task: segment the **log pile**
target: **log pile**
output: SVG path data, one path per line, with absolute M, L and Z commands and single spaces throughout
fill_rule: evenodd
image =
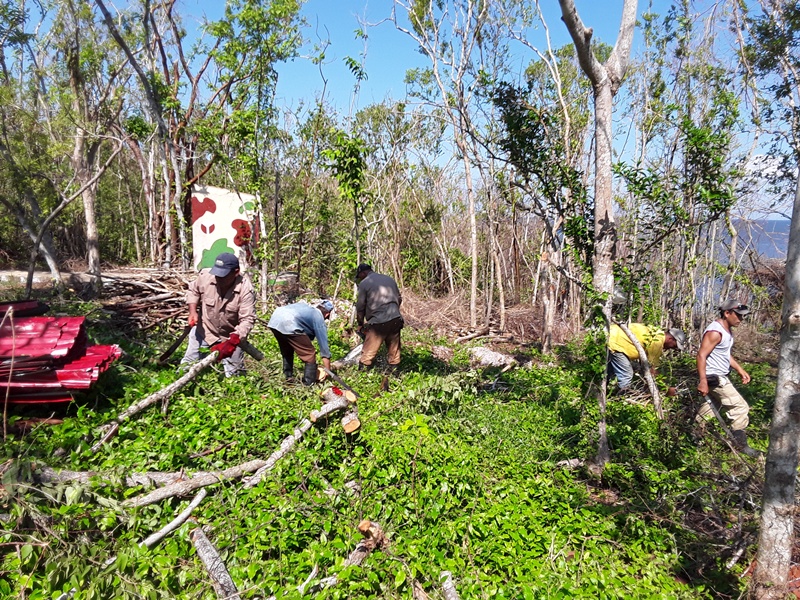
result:
M 186 316 L 185 294 L 189 281 L 194 278 L 194 274 L 185 274 L 175 271 L 163 271 L 147 269 L 136 269 L 126 272 L 116 272 L 103 274 L 102 311 L 124 331 L 147 330 L 172 319 Z

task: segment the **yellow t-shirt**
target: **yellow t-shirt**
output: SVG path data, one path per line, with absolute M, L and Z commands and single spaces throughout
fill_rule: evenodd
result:
M 662 357 L 665 334 L 663 330 L 659 328 L 639 323 L 631 323 L 628 327 L 643 347 L 651 366 L 657 367 Z M 611 351 L 621 352 L 634 361 L 639 359 L 639 355 L 635 347 L 626 334 L 618 325 L 612 324 L 610 329 L 608 346 Z

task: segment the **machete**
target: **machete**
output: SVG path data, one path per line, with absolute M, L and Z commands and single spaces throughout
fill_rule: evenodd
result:
M 187 325 L 174 343 L 159 357 L 157 365 L 163 365 L 167 360 L 183 342 L 191 331 L 192 327 L 191 325 Z
M 322 366 L 318 367 L 327 374 L 332 380 L 336 382 L 340 385 L 345 389 L 351 391 L 358 398 L 358 394 L 341 378 L 330 370 Z
M 709 396 L 705 395 L 702 399 L 705 401 L 716 418 L 721 428 L 728 438 L 730 440 L 735 443 L 735 439 L 731 431 L 725 422 L 721 414 Z

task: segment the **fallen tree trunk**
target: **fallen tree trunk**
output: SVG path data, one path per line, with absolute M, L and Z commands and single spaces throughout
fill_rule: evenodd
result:
M 147 494 L 127 499 L 121 504 L 125 507 L 136 507 L 148 505 L 175 496 L 183 496 L 194 490 L 228 480 L 237 479 L 248 473 L 271 469 L 278 460 L 290 452 L 294 445 L 312 425 L 308 420 L 304 420 L 292 434 L 283 440 L 279 449 L 266 460 L 260 459 L 253 460 L 224 470 L 204 473 L 193 477 L 185 481 L 180 481 L 157 489 Z
M 113 485 L 117 482 L 114 474 L 101 472 L 87 471 L 56 470 L 48 466 L 43 465 L 35 467 L 32 471 L 34 481 L 39 484 L 75 482 L 83 484 L 88 484 L 95 478 Z M 190 479 L 184 472 L 148 472 L 134 473 L 127 476 L 122 480 L 127 487 L 146 486 L 163 486 Z M 197 476 L 208 472 L 198 472 L 193 475 Z
M 207 357 L 191 366 L 187 373 L 171 384 L 129 407 L 114 419 L 101 427 L 101 438 L 91 449 L 91 453 L 96 453 L 104 444 L 115 436 L 121 423 L 155 403 L 170 397 L 198 375 L 201 371 L 215 362 L 218 354 L 216 351 L 211 351 Z
M 311 411 L 309 418 L 312 423 L 314 423 L 334 412 L 348 408 L 350 404 L 348 400 L 343 396 L 337 396 L 332 400 L 324 404 L 320 409 Z
M 246 488 L 251 488 L 258 484 L 266 473 L 272 470 L 274 466 L 280 459 L 291 451 L 295 444 L 310 428 L 312 424 L 309 420 L 304 419 L 291 435 L 286 437 L 281 443 L 280 447 L 270 456 L 262 467 L 258 468 L 252 476 L 243 479 L 243 486 Z
M 360 421 L 356 404 L 357 396 L 352 390 L 348 389 L 343 390 L 336 387 L 331 387 L 323 390 L 319 395 L 323 401 L 323 408 L 317 411 L 312 411 L 310 418 L 313 423 L 327 414 L 328 407 L 332 410 L 338 410 L 343 409 L 348 411 L 341 420 L 344 431 L 349 434 L 357 431 L 360 427 Z
M 238 591 L 228 571 L 217 550 L 210 541 L 201 527 L 199 527 L 190 532 L 190 538 L 212 581 L 213 586 L 218 598 L 229 600 L 239 599 Z

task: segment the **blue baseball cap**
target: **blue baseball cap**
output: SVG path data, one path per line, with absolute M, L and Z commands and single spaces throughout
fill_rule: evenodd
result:
M 323 300 L 316 306 L 319 308 L 329 313 L 333 311 L 334 306 L 332 302 L 329 300 Z
M 215 276 L 220 277 L 226 277 L 231 271 L 240 269 L 239 259 L 234 254 L 230 253 L 223 253 L 218 255 L 215 261 L 214 265 L 211 269 L 210 273 Z

